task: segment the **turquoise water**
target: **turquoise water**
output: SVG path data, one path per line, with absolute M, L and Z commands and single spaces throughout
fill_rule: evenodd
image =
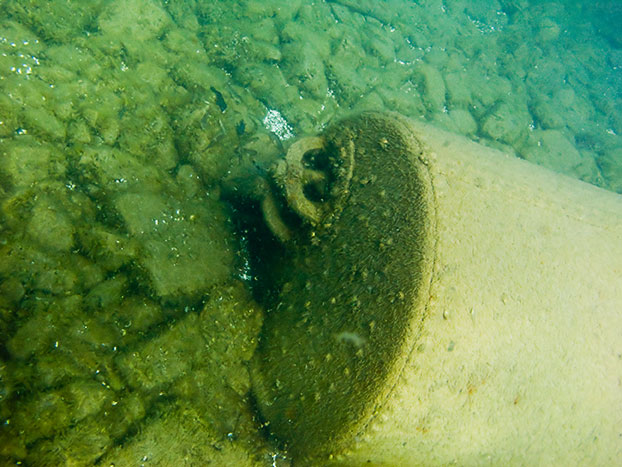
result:
M 264 313 L 241 284 L 251 280 L 241 252 L 245 239 L 236 238 L 228 207 L 221 203 L 220 182 L 250 157 L 262 168 L 279 155 L 294 137 L 317 133 L 338 118 L 360 110 L 388 110 L 421 119 L 567 175 L 622 194 L 622 8 L 619 2 L 477 1 L 208 1 L 105 0 L 78 1 L 0 1 L 0 336 L 0 422 L 0 463 L 10 465 L 111 464 L 126 465 L 144 457 L 160 464 L 178 465 L 181 455 L 223 463 L 269 463 L 280 456 L 265 439 L 252 412 L 245 364 L 251 357 Z

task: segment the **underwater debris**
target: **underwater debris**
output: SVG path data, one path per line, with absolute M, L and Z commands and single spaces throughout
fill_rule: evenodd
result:
M 364 113 L 334 124 L 321 135 L 300 139 L 291 145 L 285 157 L 238 191 L 248 203 L 253 200 L 263 208 L 255 211 L 255 223 L 264 225 L 263 232 L 283 243 L 283 248 L 265 247 L 268 240 L 249 243 L 250 264 L 262 268 L 256 275 L 267 292 L 254 290 L 256 297 L 267 310 L 260 341 L 251 366 L 253 390 L 261 416 L 269 423 L 270 433 L 293 454 L 302 458 L 334 444 L 342 429 L 358 422 L 382 390 L 392 359 L 401 347 L 418 289 L 427 273 L 428 262 L 423 253 L 429 227 L 429 184 L 420 160 L 421 148 L 397 117 L 385 114 Z M 323 410 L 316 410 L 315 405 L 321 399 Z M 254 235 L 261 233 L 262 227 L 254 227 Z

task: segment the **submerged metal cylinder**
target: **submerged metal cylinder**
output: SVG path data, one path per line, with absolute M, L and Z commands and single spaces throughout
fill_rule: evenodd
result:
M 554 173 L 433 127 L 389 114 L 366 113 L 337 123 L 323 134 L 327 153 L 346 146 L 354 155 L 348 186 L 340 186 L 339 208 L 311 226 L 301 222 L 301 233 L 290 243 L 275 273 L 276 288 L 251 370 L 254 396 L 268 431 L 302 464 L 386 465 L 483 464 L 613 464 L 622 454 L 622 197 Z M 339 175 L 339 159 L 334 157 L 332 172 Z

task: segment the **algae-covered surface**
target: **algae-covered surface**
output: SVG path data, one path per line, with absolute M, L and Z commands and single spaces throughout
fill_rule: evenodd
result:
M 422 119 L 565 174 L 622 194 L 622 8 L 618 2 L 495 0 L 484 2 L 452 0 L 217 1 L 179 0 L 0 0 L 0 447 L 0 465 L 285 465 L 289 455 L 266 436 L 250 395 L 248 364 L 256 348 L 265 311 L 254 299 L 245 235 L 236 234 L 235 212 L 222 199 L 220 182 L 237 166 L 250 162 L 260 168 L 280 155 L 291 138 L 320 131 L 330 122 L 357 110 L 387 110 Z

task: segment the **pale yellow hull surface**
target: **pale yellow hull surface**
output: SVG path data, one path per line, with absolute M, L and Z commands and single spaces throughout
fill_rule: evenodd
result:
M 413 133 L 423 144 L 434 192 L 436 221 L 433 274 L 420 337 L 415 331 L 404 348 L 409 357 L 399 377 L 392 381 L 388 399 L 379 399 L 373 417 L 351 434 L 351 445 L 332 460 L 348 465 L 433 465 L 454 463 L 464 465 L 613 465 L 622 458 L 622 197 L 554 173 L 425 125 L 410 121 Z

